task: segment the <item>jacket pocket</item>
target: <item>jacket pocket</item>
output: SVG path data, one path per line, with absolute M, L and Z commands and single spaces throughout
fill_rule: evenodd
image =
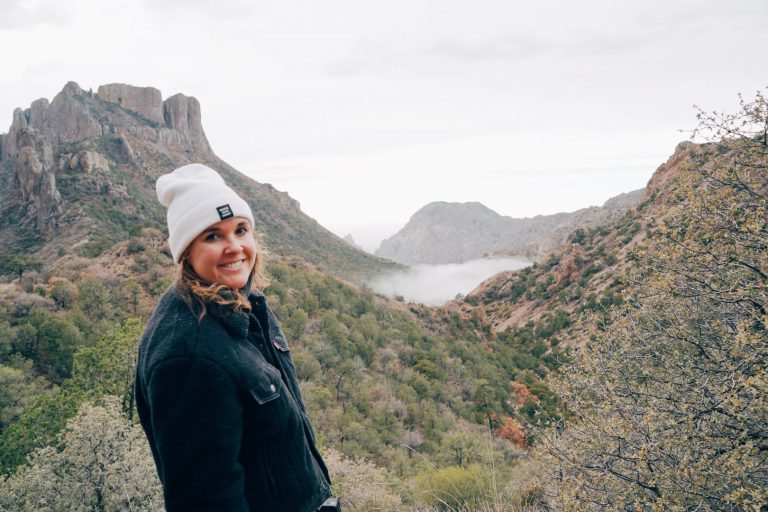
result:
M 249 384 L 249 393 L 259 405 L 263 405 L 280 397 L 280 382 L 276 383 L 270 380 L 266 380 L 262 382 Z
M 249 377 L 247 381 L 247 388 L 249 399 L 245 405 L 244 418 L 245 424 L 244 441 L 248 439 L 263 439 L 276 436 L 283 432 L 287 423 L 290 412 L 290 402 L 287 398 L 287 391 L 283 387 L 279 371 L 271 366 L 264 366 L 256 369 Z

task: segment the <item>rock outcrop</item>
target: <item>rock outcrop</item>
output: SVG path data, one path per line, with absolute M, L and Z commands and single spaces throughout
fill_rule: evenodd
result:
M 69 82 L 60 93 L 56 95 L 50 105 L 46 99 L 39 99 L 33 102 L 29 108 L 25 110 L 18 108 L 14 110 L 12 123 L 5 137 L 6 141 L 3 145 L 2 158 L 17 157 L 17 152 L 16 138 L 19 131 L 29 126 L 41 133 L 48 141 L 49 145 L 53 148 L 60 144 L 96 138 L 102 135 L 102 127 L 91 111 L 85 106 L 84 101 L 85 92 L 74 82 Z
M 166 99 L 163 105 L 163 111 L 165 126 L 187 136 L 189 141 L 196 146 L 205 149 L 210 153 L 210 147 L 202 128 L 201 111 L 200 105 L 197 99 L 193 97 L 188 97 L 182 94 L 177 94 Z
M 141 139 L 151 141 L 160 145 L 186 150 L 203 158 L 213 154 L 202 127 L 200 104 L 195 98 L 177 94 L 163 102 L 160 91 L 152 87 L 136 87 L 124 84 L 111 84 L 100 86 L 96 95 L 84 91 L 74 82 L 68 82 L 64 88 L 50 103 L 45 98 L 36 100 L 25 110 L 18 108 L 14 111 L 12 123 L 0 146 L 0 159 L 15 158 L 17 154 L 16 138 L 19 131 L 27 127 L 35 128 L 44 136 L 55 151 L 60 144 L 79 142 L 107 137 L 117 136 L 126 155 L 135 163 L 136 153 L 123 134 L 130 133 Z M 112 105 L 118 105 L 122 111 L 116 110 Z
M 61 197 L 56 185 L 53 163 L 53 156 L 50 144 L 37 130 L 31 127 L 25 127 L 16 134 L 16 149 L 15 172 L 16 182 L 22 199 L 26 205 L 27 214 L 34 219 L 36 227 L 42 238 L 46 239 L 51 237 L 55 232 L 61 212 Z
M 677 145 L 674 152 L 665 163 L 659 166 L 650 179 L 646 188 L 645 198 L 661 194 L 661 199 L 666 200 L 668 195 L 672 193 L 673 187 L 669 186 L 671 181 L 679 174 L 683 166 L 689 163 L 694 155 L 703 153 L 705 151 L 704 147 L 689 141 L 684 141 Z
M 62 143 L 68 143 L 97 138 L 102 135 L 101 125 L 92 112 L 85 104 L 85 94 L 75 82 L 69 82 L 61 92 L 55 96 L 49 107 L 42 114 L 42 126 L 31 125 L 37 129 L 41 130 L 53 147 Z
M 157 89 L 152 87 L 138 87 L 125 84 L 108 84 L 99 86 L 97 94 L 100 99 L 119 105 L 125 109 L 136 113 L 155 124 L 160 125 L 164 124 L 163 105 L 161 92 Z
M 84 150 L 73 154 L 64 154 L 60 155 L 58 169 L 63 172 L 70 171 L 79 171 L 88 174 L 96 170 L 108 171 L 111 167 L 106 157 L 97 152 L 88 150 Z

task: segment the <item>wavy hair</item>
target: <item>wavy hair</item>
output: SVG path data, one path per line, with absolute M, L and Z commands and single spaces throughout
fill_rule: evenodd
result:
M 192 243 L 185 249 L 180 259 L 180 263 L 177 268 L 176 282 L 183 294 L 183 299 L 201 322 L 207 312 L 207 304 L 212 303 L 238 311 L 251 311 L 251 306 L 247 293 L 252 289 L 261 290 L 270 283 L 265 273 L 265 261 L 267 253 L 263 246 L 260 233 L 252 232 L 256 243 L 255 262 L 244 290 L 240 289 L 234 290 L 224 285 L 205 282 L 195 271 L 189 259 Z

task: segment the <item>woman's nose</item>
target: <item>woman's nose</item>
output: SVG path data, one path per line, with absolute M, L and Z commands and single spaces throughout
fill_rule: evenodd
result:
M 238 252 L 242 249 L 235 237 L 226 237 L 226 245 L 224 249 L 224 254 L 233 254 Z

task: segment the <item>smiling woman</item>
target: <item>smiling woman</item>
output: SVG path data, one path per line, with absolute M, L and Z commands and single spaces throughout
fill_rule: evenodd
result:
M 182 257 L 182 261 L 188 261 L 192 268 L 204 281 L 220 284 L 232 289 L 239 289 L 246 285 L 257 256 L 256 242 L 253 237 L 248 220 L 242 217 L 237 217 L 218 222 L 208 228 L 196 238 Z
M 262 254 L 253 232 L 253 215 L 248 204 L 227 186 L 217 172 L 200 164 L 189 164 L 159 178 L 156 185 L 159 201 L 168 208 L 169 245 L 175 262 L 180 266 L 176 283 L 161 298 L 143 333 L 139 349 L 135 387 L 137 410 L 151 448 L 164 493 L 166 511 L 316 511 L 331 494 L 328 472 L 315 444 L 315 437 L 299 391 L 295 368 L 280 324 L 257 288 L 264 284 Z

